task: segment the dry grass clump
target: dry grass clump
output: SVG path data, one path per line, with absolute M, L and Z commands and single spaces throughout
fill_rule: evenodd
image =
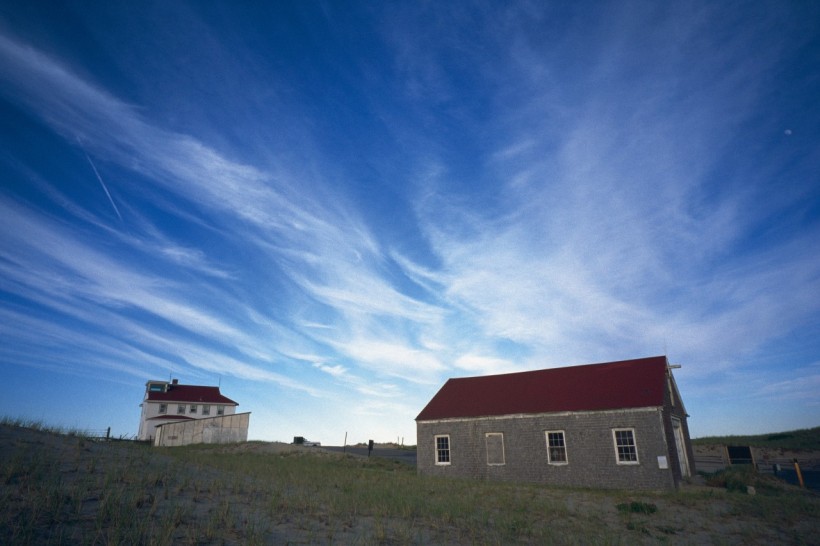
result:
M 820 498 L 789 487 L 753 496 L 721 488 L 689 487 L 677 493 L 643 493 L 560 489 L 518 484 L 420 478 L 412 466 L 376 457 L 363 458 L 261 442 L 230 445 L 157 449 L 138 444 L 94 442 L 77 435 L 0 423 L 0 544 L 472 544 L 595 544 L 718 543 L 722 544 L 783 543 L 808 544 L 817 541 Z

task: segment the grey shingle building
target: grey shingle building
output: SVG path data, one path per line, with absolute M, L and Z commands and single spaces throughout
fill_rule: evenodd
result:
M 420 474 L 495 480 L 525 481 L 566 486 L 637 489 L 672 489 L 693 472 L 693 455 L 687 423 L 687 415 L 666 356 L 489 376 L 449 379 L 417 417 L 418 470 Z

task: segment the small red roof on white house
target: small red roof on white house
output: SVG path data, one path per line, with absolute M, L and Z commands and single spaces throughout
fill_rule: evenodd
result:
M 662 406 L 668 362 L 665 356 L 496 375 L 449 379 L 416 418 L 417 421 L 457 418 L 578 411 L 593 411 Z
M 153 401 L 172 403 L 176 402 L 214 404 L 227 405 L 239 405 L 236 402 L 226 397 L 220 393 L 219 387 L 175 384 L 168 384 L 166 392 L 154 391 L 148 391 L 147 396 L 148 401 Z

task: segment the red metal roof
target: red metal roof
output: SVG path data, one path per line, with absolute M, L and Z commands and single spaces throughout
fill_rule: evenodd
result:
M 573 411 L 589 411 L 662 406 L 664 399 L 665 375 L 667 371 L 667 360 L 665 356 L 496 375 L 449 379 L 417 417 L 418 421 L 454 418 Z
M 153 401 L 173 403 L 176 402 L 232 405 L 238 405 L 237 403 L 221 394 L 218 387 L 175 384 L 169 384 L 167 392 L 148 391 L 147 401 Z

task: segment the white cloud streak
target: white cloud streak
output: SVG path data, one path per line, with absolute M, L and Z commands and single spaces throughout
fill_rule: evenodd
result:
M 381 278 L 379 247 L 360 222 L 334 202 L 304 202 L 293 191 L 299 183 L 286 174 L 272 175 L 252 166 L 231 161 L 190 136 L 172 133 L 149 124 L 138 115 L 137 111 L 73 75 L 70 70 L 40 52 L 0 36 L 1 67 L 5 79 L 15 86 L 13 100 L 24 102 L 65 138 L 79 138 L 98 155 L 141 173 L 196 206 L 219 214 L 220 221 L 229 232 L 237 220 L 257 231 L 245 240 L 258 243 L 261 249 L 273 249 L 282 259 L 279 264 L 306 293 L 361 329 L 376 316 L 412 322 L 436 322 L 442 311 L 403 294 Z M 208 310 L 181 301 L 171 293 L 180 288 L 179 283 L 140 273 L 131 265 L 124 266 L 74 241 L 57 235 L 56 231 L 7 207 L 10 213 L 5 221 L 28 230 L 44 243 L 35 255 L 23 250 L 25 240 L 13 242 L 27 263 L 18 264 L 17 272 L 44 264 L 66 270 L 83 282 L 65 284 L 52 277 L 37 278 L 38 285 L 60 301 L 59 290 L 70 290 L 74 296 L 110 305 L 121 305 L 142 309 L 200 336 L 222 340 L 251 351 L 255 341 Z M 434 362 L 408 341 L 394 340 L 389 346 L 393 356 L 366 349 L 365 361 L 372 362 L 377 352 L 389 366 L 378 367 L 384 373 L 411 376 L 415 362 L 401 361 L 402 356 L 413 356 L 417 362 Z M 167 244 L 155 250 L 175 262 L 204 269 L 201 251 Z M 33 278 L 18 278 L 21 285 L 31 285 Z M 285 264 L 295 257 L 299 266 L 292 269 Z M 346 350 L 346 355 L 360 355 L 364 349 Z M 206 271 L 217 276 L 226 276 L 219 270 Z M 226 362 L 233 370 L 239 369 L 236 362 Z M 140 245 L 135 238 L 129 244 Z M 247 377 L 257 372 L 244 372 Z

